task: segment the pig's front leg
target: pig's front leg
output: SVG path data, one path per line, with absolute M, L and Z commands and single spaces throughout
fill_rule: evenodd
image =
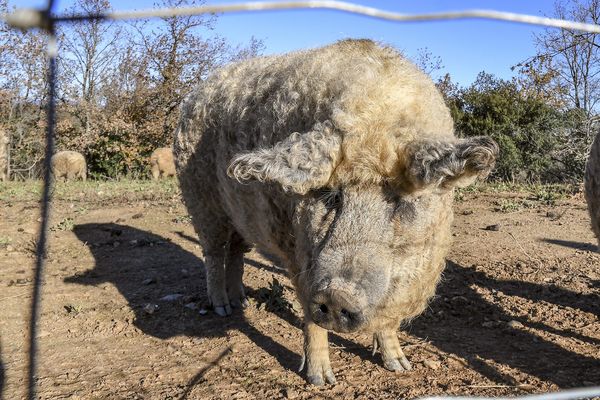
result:
M 328 343 L 328 332 L 314 323 L 311 319 L 306 318 L 304 333 L 304 354 L 300 371 L 306 364 L 307 370 L 307 379 L 309 383 L 316 385 L 322 385 L 326 382 L 332 384 L 336 383 L 336 380 L 330 365 Z
M 224 256 L 220 254 L 205 254 L 207 293 L 209 300 L 216 314 L 223 316 L 231 315 L 232 312 L 226 290 L 226 277 L 224 260 Z
M 404 354 L 399 343 L 395 330 L 384 330 L 374 333 L 373 339 L 373 353 L 374 355 L 378 348 L 380 349 L 382 356 L 384 367 L 389 370 L 398 372 L 411 370 L 412 366 Z

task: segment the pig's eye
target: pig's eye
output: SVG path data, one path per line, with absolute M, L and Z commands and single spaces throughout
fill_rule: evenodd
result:
M 339 190 L 334 192 L 330 193 L 325 202 L 326 207 L 329 209 L 336 209 L 340 207 L 342 203 L 342 194 Z
M 393 218 L 400 218 L 409 221 L 413 221 L 416 216 L 416 209 L 415 202 L 402 199 L 398 199 L 395 205 L 393 213 Z
M 342 203 L 342 193 L 340 190 L 330 189 L 323 189 L 318 191 L 317 196 L 323 203 L 328 210 L 338 209 Z

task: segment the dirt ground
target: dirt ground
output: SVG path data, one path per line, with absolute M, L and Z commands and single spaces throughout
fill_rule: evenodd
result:
M 272 399 L 282 398 L 401 399 L 440 394 L 469 395 L 514 395 L 554 391 L 560 388 L 600 385 L 600 260 L 581 194 L 561 194 L 553 189 L 539 188 L 516 192 L 487 187 L 457 194 L 454 243 L 442 281 L 428 311 L 398 332 L 406 354 L 415 368 L 410 372 L 395 374 L 382 368 L 379 353 L 372 357 L 370 336 L 330 334 L 332 365 L 339 383 L 319 388 L 306 384 L 302 373 L 297 372 L 301 360 L 302 336 L 298 305 L 284 273 L 254 252 L 247 257 L 244 281 L 250 292 L 251 306 L 229 318 L 200 313 L 205 296 L 202 256 L 174 183 L 141 182 L 109 183 L 88 182 L 56 187 L 40 324 L 39 399 Z M 4 399 L 24 398 L 27 323 L 36 232 L 39 221 L 39 183 L 0 184 L 0 356 L 4 369 Z

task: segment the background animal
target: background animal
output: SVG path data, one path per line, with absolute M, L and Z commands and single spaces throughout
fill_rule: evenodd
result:
M 5 181 L 9 179 L 9 165 L 10 161 L 9 156 L 9 149 L 10 139 L 7 131 L 0 129 L 0 181 Z
M 162 175 L 162 177 L 166 177 L 175 176 L 176 173 L 172 149 L 167 147 L 159 148 L 154 150 L 150 157 L 151 171 L 153 179 L 159 179 Z
M 304 310 L 305 362 L 309 383 L 335 382 L 328 355 L 327 329 L 339 332 L 372 331 L 375 349 L 379 348 L 385 367 L 396 372 L 411 368 L 399 345 L 396 332 L 401 322 L 422 313 L 434 291 L 442 270 L 449 243 L 454 186 L 464 186 L 489 173 L 499 149 L 491 139 L 483 137 L 456 139 L 452 120 L 442 98 L 430 79 L 393 49 L 365 40 L 346 40 L 322 48 L 277 56 L 256 58 L 231 65 L 210 76 L 186 101 L 175 137 L 174 151 L 183 197 L 204 251 L 208 296 L 217 314 L 225 316 L 246 303 L 243 285 L 243 254 L 252 245 L 276 258 L 288 272 Z
M 61 151 L 54 154 L 51 159 L 51 171 L 54 179 L 70 180 L 79 179 L 86 181 L 87 169 L 85 157 L 81 153 L 74 151 Z
M 599 131 L 591 147 L 590 153 L 587 161 L 584 179 L 585 193 L 592 229 L 598 241 L 598 249 L 600 252 L 600 131 Z

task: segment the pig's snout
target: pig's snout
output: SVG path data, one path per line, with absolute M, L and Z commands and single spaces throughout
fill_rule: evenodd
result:
M 365 320 L 364 311 L 363 307 L 359 304 L 363 303 L 350 293 L 344 290 L 338 289 L 328 288 L 314 293 L 310 307 L 311 317 L 316 324 L 326 329 L 342 332 L 350 332 L 358 330 Z

